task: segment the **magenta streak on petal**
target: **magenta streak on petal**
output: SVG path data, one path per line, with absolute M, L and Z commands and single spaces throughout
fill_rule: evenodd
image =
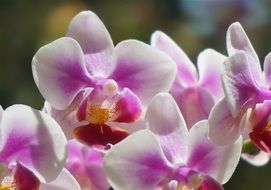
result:
M 124 90 L 120 93 L 119 98 L 116 102 L 115 105 L 115 109 L 116 113 L 114 113 L 118 116 L 112 121 L 119 122 L 124 122 L 128 123 L 133 122 L 139 118 L 142 110 L 141 109 L 142 105 L 140 100 L 133 92 L 126 88 L 124 88 Z
M 72 91 L 76 91 L 81 87 L 89 87 L 93 86 L 93 82 L 91 77 L 86 73 L 85 72 L 82 67 L 78 67 L 78 65 L 77 60 L 73 60 L 72 58 L 68 61 L 72 62 L 69 65 L 69 67 L 66 67 L 56 68 L 62 71 L 63 75 L 58 76 L 58 81 L 61 89 L 63 89 L 65 93 L 69 93 Z
M 187 163 L 187 166 L 194 168 L 198 171 L 203 173 L 207 173 L 212 170 L 214 165 L 215 165 L 215 158 L 209 155 L 211 154 L 209 154 L 213 149 L 213 147 L 211 143 L 202 142 L 198 144 L 197 144 L 193 150 L 192 154 L 191 152 L 191 156 L 189 159 Z
M 14 183 L 15 183 L 18 190 L 38 190 L 40 185 L 40 182 L 38 178 L 29 170 L 23 166 L 22 166 L 18 161 L 15 169 L 14 178 Z
M 181 91 L 172 92 L 174 98 L 177 103 L 180 110 L 186 122 L 187 126 L 189 129 L 197 122 L 204 119 L 207 119 L 214 104 L 214 101 L 212 97 L 207 91 L 200 87 L 194 86 L 196 87 L 193 87 L 187 88 Z
M 161 185 L 169 182 L 170 178 L 171 173 L 172 175 L 173 170 L 161 157 L 158 152 L 157 152 L 150 150 L 150 151 L 143 154 L 140 157 L 136 158 L 131 158 L 131 162 L 136 163 L 136 164 L 145 166 L 144 168 L 136 170 L 137 171 L 136 176 L 138 176 L 139 180 L 139 182 L 147 186 L 148 184 L 152 184 L 156 182 L 157 182 L 157 185 Z M 134 173 L 135 168 L 131 168 Z
M 25 161 L 30 162 L 32 162 L 32 154 L 29 147 L 29 142 L 32 137 L 31 134 L 28 133 L 21 129 L 22 130 L 15 130 L 11 131 L 9 135 L 7 141 L 6 139 L 5 145 L 1 151 L 0 154 L 0 160 L 4 162 L 8 163 L 12 161 L 17 160 L 17 156 L 22 157 Z

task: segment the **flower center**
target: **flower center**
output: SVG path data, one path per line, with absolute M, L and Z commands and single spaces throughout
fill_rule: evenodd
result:
M 0 185 L 0 190 L 18 190 L 18 189 L 12 178 L 13 177 L 8 176 L 6 177 L 2 180 L 2 181 Z
M 103 108 L 96 106 L 90 106 L 87 111 L 86 120 L 91 123 L 96 125 L 100 125 L 105 123 L 110 118 L 110 114 L 108 113 L 110 113 L 109 109 L 105 108 Z

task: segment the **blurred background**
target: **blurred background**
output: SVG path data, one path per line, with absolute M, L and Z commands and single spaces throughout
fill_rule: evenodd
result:
M 226 55 L 226 44 L 225 37 L 228 26 L 235 21 L 239 21 L 243 26 L 262 62 L 266 54 L 271 51 L 271 2 L 267 0 L 139 0 L 135 1 L 129 0 L 83 0 L 79 1 L 57 0 L 0 0 L 0 97 L 1 104 L 4 108 L 15 103 L 19 103 L 26 104 L 39 109 L 43 104 L 43 100 L 36 87 L 32 78 L 31 65 L 32 58 L 36 51 L 42 46 L 60 37 L 64 36 L 68 25 L 73 16 L 82 10 L 92 10 L 99 16 L 106 26 L 115 44 L 125 39 L 134 38 L 149 43 L 150 37 L 153 31 L 157 30 L 161 30 L 168 34 L 188 55 L 195 64 L 198 55 L 204 48 L 213 48 Z M 241 161 L 235 173 L 229 182 L 225 186 L 225 190 L 238 190 L 242 189 L 251 190 L 271 190 L 271 164 L 257 168 Z

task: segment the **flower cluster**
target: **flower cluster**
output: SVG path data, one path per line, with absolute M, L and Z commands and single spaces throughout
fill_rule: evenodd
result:
M 32 66 L 34 80 L 45 101 L 44 106 L 40 111 L 25 105 L 13 105 L 4 110 L 0 106 L 0 190 L 119 190 L 221 190 L 232 175 L 241 157 L 255 166 L 265 165 L 269 160 L 271 152 L 271 54 L 266 56 L 263 73 L 257 56 L 240 23 L 233 23 L 229 28 L 226 35 L 228 55 L 224 55 L 212 49 L 205 49 L 199 54 L 196 67 L 178 45 L 163 32 L 157 31 L 152 34 L 150 45 L 137 40 L 125 40 L 115 46 L 104 24 L 93 12 L 83 11 L 74 17 L 70 23 L 65 37 L 60 38 L 40 48 L 33 57 Z

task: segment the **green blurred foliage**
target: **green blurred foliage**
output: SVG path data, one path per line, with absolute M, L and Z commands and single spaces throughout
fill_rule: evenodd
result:
M 174 39 L 187 54 L 196 63 L 198 53 L 204 49 L 209 47 L 226 54 L 226 47 L 225 36 L 227 28 L 234 21 L 240 21 L 247 33 L 261 61 L 263 61 L 266 54 L 271 50 L 270 35 L 271 25 L 270 12 L 268 8 L 270 5 L 269 1 L 261 1 L 243 0 L 238 4 L 225 4 L 227 1 L 221 1 L 221 7 L 217 3 L 214 7 L 210 0 L 205 0 L 210 4 L 204 4 L 204 0 L 139 0 L 135 1 L 129 0 L 107 0 L 101 1 L 97 0 L 81 1 L 47 0 L 48 1 L 36 0 L 0 0 L 0 56 L 1 60 L 0 69 L 0 96 L 1 104 L 4 108 L 10 105 L 17 103 L 27 104 L 36 108 L 41 108 L 44 100 L 38 91 L 32 79 L 31 62 L 33 56 L 39 47 L 56 39 L 64 35 L 71 18 L 79 12 L 86 9 L 94 11 L 103 21 L 110 33 L 115 44 L 125 39 L 133 38 L 141 40 L 148 43 L 152 32 L 156 30 L 162 30 Z M 271 190 L 271 182 L 269 178 L 271 172 L 271 164 L 258 168 L 241 161 L 234 175 L 231 179 L 224 187 L 228 190 L 236 190 L 240 189 L 253 190 Z

